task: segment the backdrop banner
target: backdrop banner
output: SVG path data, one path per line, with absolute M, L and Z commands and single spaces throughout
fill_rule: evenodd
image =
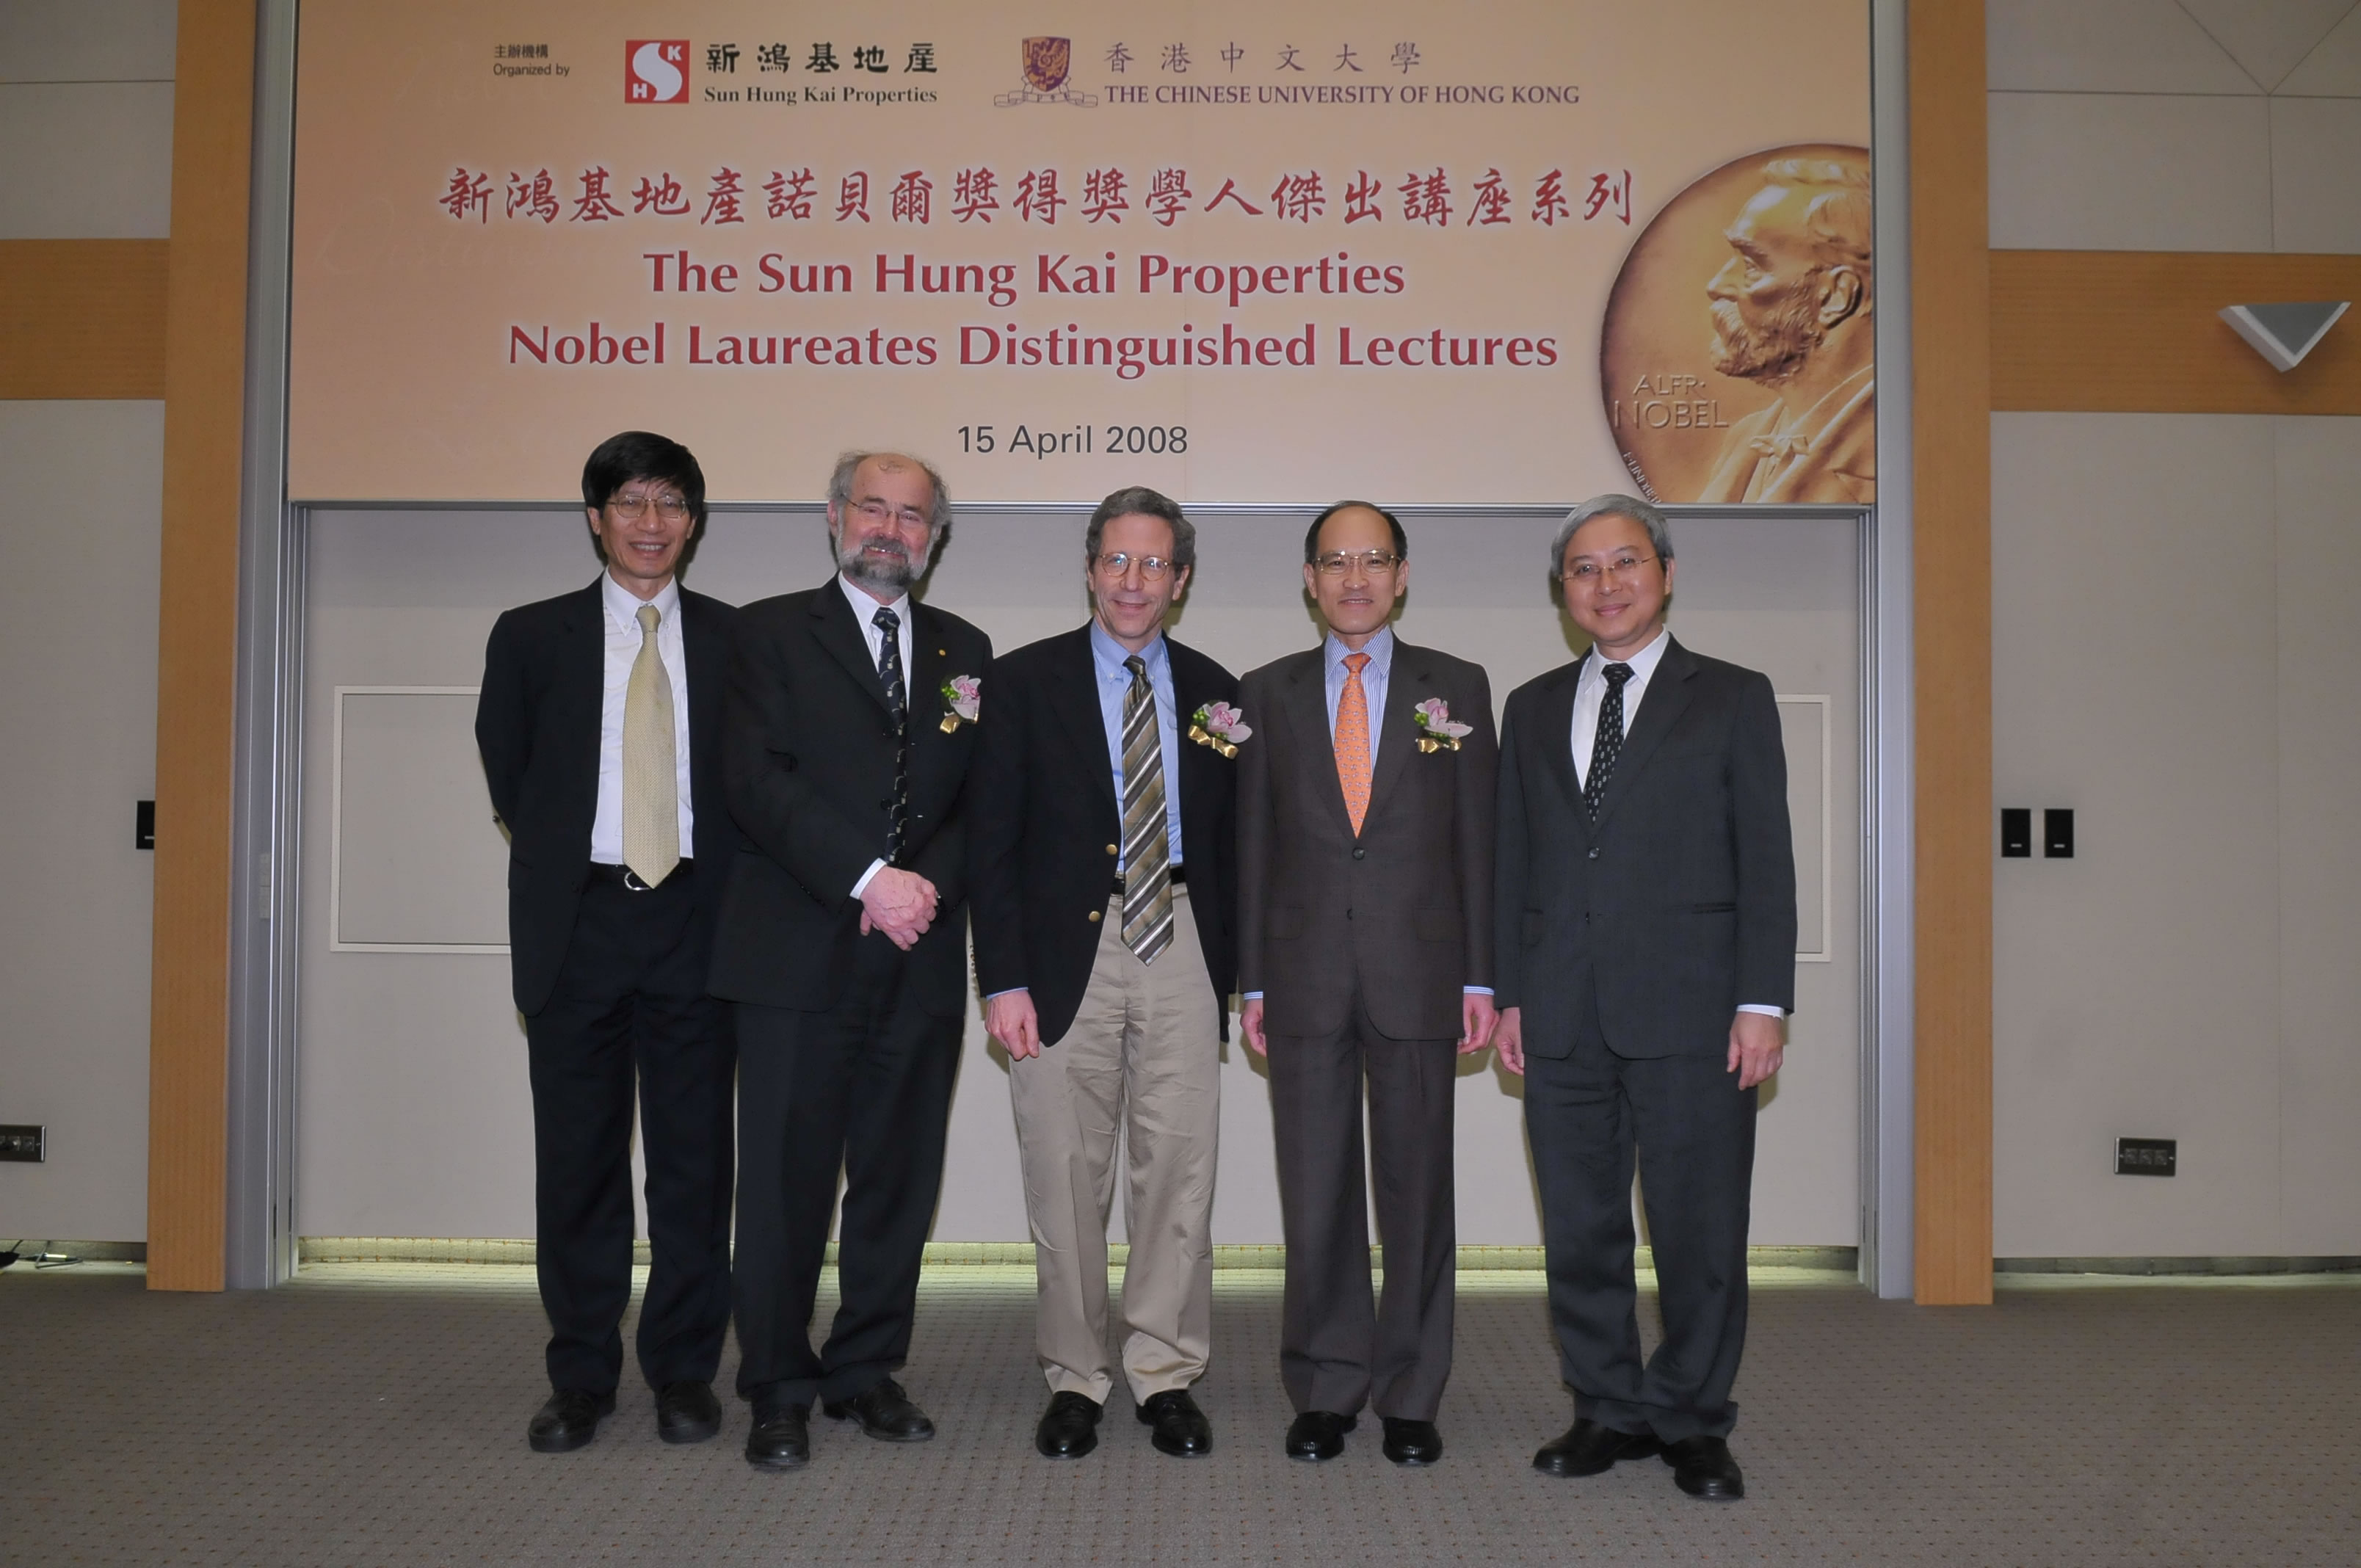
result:
M 572 494 L 583 454 L 617 429 L 655 428 L 693 447 L 719 499 L 815 499 L 840 449 L 891 444 L 938 461 L 961 499 L 1072 500 L 1145 482 L 1189 501 L 1318 503 L 1349 492 L 1396 504 L 1543 503 L 1630 487 L 1667 500 L 1866 502 L 1874 499 L 1868 6 L 1863 0 L 1580 0 L 993 6 L 904 0 L 850 6 L 588 0 L 306 0 L 299 66 L 291 341 L 291 492 L 301 500 L 541 500 Z

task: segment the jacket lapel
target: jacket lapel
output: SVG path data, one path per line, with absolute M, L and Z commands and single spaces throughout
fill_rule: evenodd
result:
M 858 687 L 873 700 L 882 713 L 887 711 L 886 696 L 873 661 L 870 658 L 865 636 L 836 580 L 832 578 L 814 598 L 811 607 L 812 632 L 817 641 L 843 665 Z M 914 654 L 920 638 L 915 625 L 912 631 Z M 914 685 L 912 710 L 917 710 Z
M 1120 803 L 1115 799 L 1110 760 L 1111 754 L 1098 688 L 1098 678 L 1088 624 L 1072 635 L 1071 646 L 1060 648 L 1052 663 L 1050 704 L 1084 774 L 1093 781 L 1095 790 L 1108 812 L 1120 820 Z
M 1167 636 L 1166 641 L 1170 657 L 1175 701 L 1175 723 L 1179 734 L 1180 776 L 1179 781 L 1184 845 L 1192 833 L 1211 834 L 1211 826 L 1198 827 L 1191 805 L 1207 798 L 1206 791 L 1215 781 L 1210 769 L 1235 768 L 1235 761 L 1223 758 L 1210 747 L 1191 740 L 1189 736 L 1192 717 L 1199 708 L 1219 699 L 1197 682 L 1197 661 Z
M 1286 685 L 1285 698 L 1289 720 L 1306 738 L 1301 753 L 1302 766 L 1314 775 L 1310 788 L 1327 806 L 1339 831 L 1348 839 L 1355 836 L 1334 761 L 1334 738 L 1328 723 L 1324 688 L 1324 654 L 1317 647 L 1294 667 Z M 1249 725 L 1254 716 L 1246 715 Z
M 1691 701 L 1688 681 L 1697 669 L 1695 657 L 1668 635 L 1668 646 L 1649 683 L 1636 719 L 1630 729 L 1602 798 L 1597 828 L 1602 828 L 1622 799 L 1631 794 L 1632 783 L 1674 728 Z
M 1572 716 L 1581 674 L 1590 655 L 1587 652 L 1583 657 L 1556 671 L 1543 695 L 1541 731 L 1532 743 L 1539 746 L 1546 762 L 1547 773 L 1560 786 L 1571 815 L 1587 837 L 1592 828 L 1584 806 L 1580 781 L 1572 761 Z
M 1421 733 L 1412 718 L 1417 703 L 1440 694 L 1433 689 L 1431 671 L 1426 667 L 1423 651 L 1404 644 L 1396 638 L 1384 711 L 1379 717 L 1379 729 L 1367 820 L 1373 819 L 1409 764 Z

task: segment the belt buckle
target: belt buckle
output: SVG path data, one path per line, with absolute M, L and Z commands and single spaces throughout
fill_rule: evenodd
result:
M 623 868 L 622 883 L 629 892 L 642 893 L 653 890 L 652 885 L 641 881 L 631 868 L 627 866 Z

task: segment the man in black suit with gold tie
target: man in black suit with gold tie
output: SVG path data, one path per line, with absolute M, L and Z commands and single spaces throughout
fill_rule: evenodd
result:
M 1712 1500 L 1743 1497 L 1743 1477 L 1727 1445 L 1746 1320 L 1746 1255 L 1758 1085 L 1780 1069 L 1793 995 L 1796 910 L 1784 748 L 1773 686 L 1763 674 L 1689 652 L 1664 628 L 1675 569 L 1664 516 L 1644 500 L 1608 494 L 1576 508 L 1558 531 L 1550 562 L 1569 615 L 1594 641 L 1585 656 L 1517 688 L 1505 706 L 1499 790 L 1496 967 L 1501 1059 L 1526 1077 L 1526 1121 L 1543 1212 L 1552 1321 L 1576 1420 L 1534 1455 L 1534 1467 L 1559 1476 L 1599 1474 L 1620 1461 L 1661 1453 L 1684 1492 Z M 1639 1354 L 1631 1200 L 1636 1147 L 1665 1335 L 1644 1366 Z
M 935 1427 L 893 1376 L 906 1359 L 922 1251 L 939 1191 L 948 1115 L 967 997 L 962 808 L 981 713 L 975 685 L 992 659 L 989 640 L 974 626 L 911 598 L 950 522 L 942 480 L 919 460 L 894 453 L 851 453 L 837 464 L 826 509 L 837 573 L 818 588 L 760 601 L 741 609 L 730 657 L 722 763 L 730 808 L 751 846 L 736 858 L 716 936 L 712 990 L 734 1004 L 740 1047 L 740 1195 L 735 1317 L 741 1354 L 738 1388 L 753 1405 L 746 1457 L 760 1468 L 788 1469 L 808 1462 L 810 1404 L 884 1442 L 924 1442 Z M 808 1330 L 840 1173 L 845 1182 L 840 1238 L 840 1305 L 824 1346 L 814 1351 Z
M 627 431 L 598 446 L 581 480 L 588 521 L 605 570 L 594 586 L 503 613 L 489 638 L 476 729 L 494 809 L 511 835 L 510 922 L 514 1001 L 525 1020 L 534 1116 L 537 1278 L 553 1332 L 544 1357 L 554 1392 L 528 1427 L 533 1449 L 561 1453 L 586 1445 L 613 1406 L 623 1357 L 619 1325 L 630 1298 L 633 1223 L 630 1152 L 635 1098 L 643 1146 L 653 1265 L 636 1338 L 640 1368 L 657 1393 L 657 1430 L 667 1442 L 702 1442 L 718 1432 L 720 1410 L 710 1388 L 729 1321 L 733 1050 L 727 1012 L 706 993 L 712 927 L 737 839 L 720 793 L 719 729 L 731 607 L 681 588 L 676 580 L 705 522 L 704 477 L 690 452 L 659 434 Z

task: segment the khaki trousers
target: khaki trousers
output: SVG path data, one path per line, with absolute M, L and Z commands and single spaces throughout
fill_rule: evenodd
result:
M 1039 1285 L 1036 1350 L 1052 1392 L 1076 1391 L 1104 1404 L 1115 1382 L 1108 1340 L 1107 1231 L 1119 1128 L 1127 1135 L 1126 1231 L 1132 1245 L 1122 1292 L 1123 1369 L 1135 1400 L 1190 1386 L 1202 1375 L 1209 1356 L 1212 1269 L 1210 1230 L 1218 1136 L 1220 1004 L 1213 996 L 1185 885 L 1174 887 L 1174 939 L 1151 965 L 1142 963 L 1120 940 L 1120 901 L 1110 900 L 1092 976 L 1075 1023 L 1058 1043 L 1011 1065 L 1011 1091 Z

